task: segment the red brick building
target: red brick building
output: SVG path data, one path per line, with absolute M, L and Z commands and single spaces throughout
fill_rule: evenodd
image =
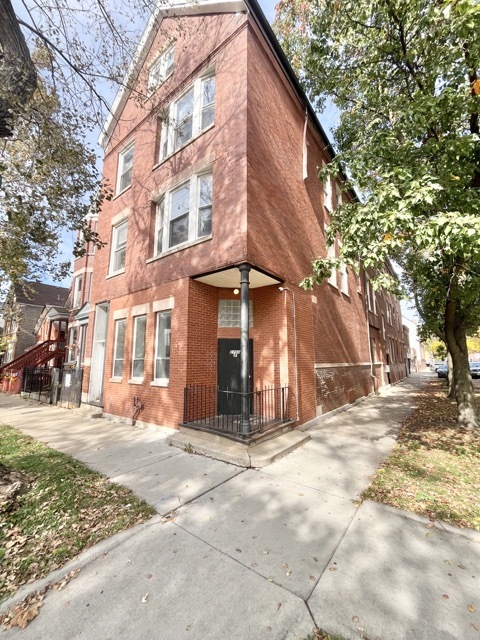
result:
M 218 417 L 230 416 L 226 429 L 236 432 L 235 413 L 255 431 L 258 414 L 268 418 L 263 426 L 290 418 L 292 425 L 303 424 L 327 412 L 362 398 L 388 382 L 385 367 L 388 351 L 391 383 L 406 375 L 401 353 L 401 318 L 396 300 L 365 293 L 365 280 L 349 270 L 341 270 L 311 294 L 298 287 L 313 258 L 339 249 L 325 247 L 325 233 L 330 213 L 341 198 L 350 198 L 338 180 L 323 185 L 317 178 L 317 168 L 331 159 L 332 148 L 260 9 L 255 0 L 200 1 L 189 5 L 175 3 L 158 14 L 148 27 L 129 74 L 136 83 L 136 93 L 119 92 L 100 140 L 105 151 L 104 176 L 116 194 L 104 204 L 98 220 L 98 233 L 109 245 L 92 256 L 93 264 L 75 263 L 76 277 L 93 271 L 88 303 L 80 319 L 88 317 L 84 357 L 84 401 L 102 406 L 104 414 L 151 424 L 175 427 L 182 422 L 222 429 Z M 395 310 L 391 323 L 381 324 L 388 304 Z

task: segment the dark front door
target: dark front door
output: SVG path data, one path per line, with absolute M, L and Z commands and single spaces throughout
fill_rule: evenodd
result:
M 220 392 L 218 395 L 218 412 L 220 415 L 231 414 L 239 414 L 241 411 L 241 378 L 240 339 L 218 339 L 218 387 Z M 253 340 L 249 339 L 249 382 L 248 387 L 249 391 L 253 389 Z M 222 393 L 227 391 L 233 393 Z

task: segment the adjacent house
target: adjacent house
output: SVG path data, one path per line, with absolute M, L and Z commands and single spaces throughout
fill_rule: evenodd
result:
M 0 369 L 0 373 L 4 390 L 15 392 L 20 390 L 21 375 L 24 367 L 49 366 L 62 366 L 63 360 L 69 312 L 68 310 L 69 288 L 33 281 L 11 287 L 3 306 L 4 331 L 6 350 Z
M 356 196 L 345 188 L 342 177 L 321 184 L 316 169 L 332 159 L 332 147 L 256 0 L 173 2 L 155 15 L 147 28 L 129 72 L 129 80 L 136 83 L 135 93 L 123 88 L 117 95 L 100 141 L 105 152 L 104 177 L 114 189 L 114 199 L 104 203 L 95 225 L 107 247 L 76 262 L 73 290 L 72 360 L 79 357 L 85 369 L 83 401 L 103 408 L 104 415 L 177 428 L 180 423 L 244 438 L 279 424 L 302 425 L 325 413 L 353 402 L 406 375 L 406 354 L 398 300 L 389 295 L 374 292 L 367 273 L 342 268 L 312 293 L 298 287 L 315 256 L 338 253 L 341 239 L 327 249 L 325 238 L 331 212 L 340 204 Z

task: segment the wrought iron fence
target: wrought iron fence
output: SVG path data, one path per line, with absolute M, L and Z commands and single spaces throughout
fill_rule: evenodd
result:
M 266 387 L 244 394 L 205 385 L 188 385 L 184 391 L 184 425 L 206 430 L 217 431 L 238 438 L 248 438 L 265 430 L 289 420 L 288 386 L 278 387 Z M 248 431 L 242 421 L 242 401 L 245 397 L 247 401 L 247 406 L 249 410 L 248 421 Z
M 29 397 L 45 403 L 51 404 L 52 402 L 51 394 L 52 384 L 52 368 L 40 368 L 26 367 L 23 369 L 22 380 L 22 385 L 21 389 L 23 393 L 28 393 Z

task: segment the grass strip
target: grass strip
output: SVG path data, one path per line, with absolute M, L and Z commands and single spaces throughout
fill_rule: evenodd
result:
M 457 526 L 480 530 L 480 434 L 459 429 L 456 422 L 457 416 L 456 404 L 446 398 L 444 382 L 431 380 L 418 394 L 416 409 L 404 421 L 396 444 L 389 457 L 376 473 L 370 487 L 363 492 L 362 497 L 423 515 L 435 520 L 442 520 Z M 477 402 L 480 389 L 476 383 Z
M 20 586 L 45 576 L 76 556 L 79 552 L 120 531 L 143 522 L 155 514 L 155 510 L 143 501 L 135 497 L 131 491 L 111 482 L 105 477 L 67 455 L 54 450 L 9 426 L 0 424 L 0 461 L 12 470 L 23 472 L 31 482 L 30 490 L 18 497 L 13 509 L 1 514 L 0 531 L 0 601 L 15 592 Z

